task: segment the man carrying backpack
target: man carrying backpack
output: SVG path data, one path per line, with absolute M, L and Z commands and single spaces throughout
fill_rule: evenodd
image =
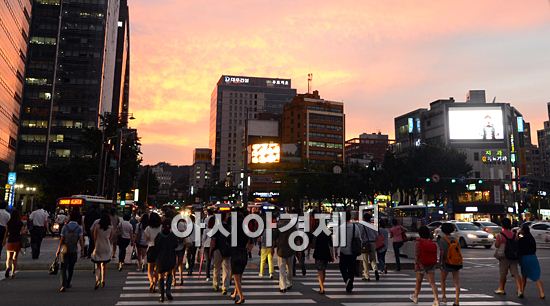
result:
M 342 240 L 339 250 L 340 255 L 339 268 L 343 279 L 346 285 L 346 293 L 352 293 L 354 285 L 354 279 L 356 272 L 356 264 L 357 258 L 361 253 L 362 248 L 361 231 L 361 225 L 352 221 L 351 215 L 351 211 L 346 211 L 346 223 L 341 225 L 346 234 L 345 238 L 345 244 Z
M 435 277 L 434 272 L 437 261 L 438 250 L 436 245 L 430 238 L 431 234 L 429 229 L 425 226 L 421 226 L 418 231 L 420 238 L 417 239 L 416 246 L 416 258 L 415 262 L 416 280 L 416 285 L 414 293 L 410 296 L 410 300 L 415 304 L 418 304 L 418 299 L 425 274 L 426 275 L 432 289 L 434 299 L 433 306 L 439 306 L 438 291 L 435 282 Z
M 499 261 L 499 270 L 500 276 L 498 289 L 494 291 L 495 294 L 500 295 L 505 295 L 505 286 L 508 273 L 509 272 L 515 277 L 518 298 L 523 296 L 521 290 L 521 281 L 518 269 L 519 257 L 519 249 L 516 234 L 511 231 L 511 220 L 505 217 L 502 221 L 502 232 L 497 237 L 495 241 L 495 256 Z
M 61 283 L 60 292 L 65 292 L 65 290 L 71 288 L 71 281 L 73 276 L 74 268 L 78 258 L 78 245 L 80 242 L 81 250 L 81 256 L 84 256 L 84 246 L 83 231 L 79 223 L 81 220 L 80 212 L 76 209 L 70 213 L 70 222 L 66 225 L 63 228 L 60 235 L 61 236 L 58 248 L 55 257 L 60 259 L 61 265 L 60 269 L 61 275 Z
M 453 283 L 455 287 L 455 301 L 452 306 L 459 306 L 460 288 L 459 270 L 463 268 L 463 259 L 460 245 L 457 240 L 450 235 L 455 231 L 455 226 L 450 223 L 443 223 L 441 226 L 442 237 L 438 240 L 440 252 L 441 282 L 442 299 L 443 304 L 447 304 L 446 291 L 446 280 L 449 273 L 451 273 L 453 278 Z

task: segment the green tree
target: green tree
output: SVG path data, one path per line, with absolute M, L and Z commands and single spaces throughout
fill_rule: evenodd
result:
M 141 175 L 138 181 L 138 187 L 140 191 L 139 198 L 140 203 L 144 204 L 148 203 L 149 204 L 153 204 L 149 202 L 149 198 L 153 197 L 157 194 L 159 190 L 160 184 L 156 176 L 152 171 L 148 165 L 144 170 Z

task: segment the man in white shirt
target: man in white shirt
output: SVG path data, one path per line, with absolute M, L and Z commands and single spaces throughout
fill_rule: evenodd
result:
M 8 222 L 10 218 L 10 215 L 6 210 L 7 205 L 5 201 L 1 200 L 0 201 L 0 257 L 1 257 L 3 245 L 4 238 L 6 234 L 6 227 Z
M 45 236 L 47 227 L 48 227 L 49 215 L 43 208 L 41 204 L 37 204 L 37 209 L 30 214 L 29 218 L 32 225 L 31 234 L 31 239 L 32 259 L 39 259 L 40 251 L 42 240 Z

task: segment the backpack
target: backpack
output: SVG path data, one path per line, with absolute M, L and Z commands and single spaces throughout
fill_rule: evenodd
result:
M 379 250 L 385 247 L 385 239 L 384 235 L 380 234 L 378 234 L 378 235 L 375 242 L 376 248 L 376 250 Z
M 461 252 L 461 248 L 457 240 L 450 240 L 448 237 L 444 236 L 444 238 L 448 245 L 447 255 L 445 259 L 444 258 L 444 263 L 448 266 L 459 269 L 461 269 L 463 265 L 463 257 Z
M 505 258 L 509 260 L 518 260 L 519 258 L 519 250 L 518 241 L 512 238 L 512 239 L 509 238 L 505 235 L 501 233 L 501 235 L 505 237 L 506 241 L 504 252 Z
M 66 247 L 66 252 L 69 253 L 77 253 L 78 251 L 78 242 L 80 237 L 79 236 L 77 232 L 77 231 L 79 227 L 78 226 L 71 230 L 67 227 L 67 232 L 64 237 L 64 244 Z
M 434 242 L 428 239 L 424 239 L 420 238 L 417 243 L 417 250 L 418 254 L 417 255 L 419 263 L 424 267 L 428 267 L 433 266 L 437 264 L 437 255 L 438 251 L 437 246 Z
M 360 237 L 355 235 L 355 224 L 352 224 L 353 226 L 351 244 L 351 252 L 353 256 L 358 256 L 362 254 L 362 242 Z

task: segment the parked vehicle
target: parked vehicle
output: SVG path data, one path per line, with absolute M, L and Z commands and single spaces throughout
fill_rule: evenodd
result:
M 495 235 L 501 232 L 502 231 L 502 227 L 501 227 L 496 224 L 492 222 L 484 221 L 474 221 L 473 224 L 477 226 L 482 230 L 488 233 Z
M 481 230 L 481 229 L 472 223 L 468 222 L 461 222 L 451 221 L 450 223 L 455 226 L 455 231 L 451 234 L 454 238 L 458 240 L 462 248 L 466 248 L 470 246 L 484 246 L 487 250 L 491 248 L 495 241 L 494 235 Z M 434 234 L 434 235 L 438 241 L 443 235 L 439 227 Z
M 538 222 L 540 223 L 535 223 L 531 225 L 531 233 L 535 239 L 538 245 L 543 245 L 550 246 L 550 222 Z

